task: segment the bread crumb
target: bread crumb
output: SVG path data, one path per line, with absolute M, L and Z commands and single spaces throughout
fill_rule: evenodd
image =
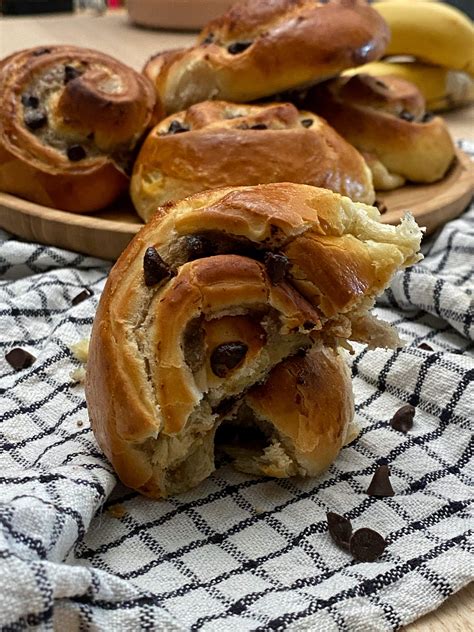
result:
M 84 424 L 85 423 L 81 420 L 78 420 L 76 423 L 77 427 L 82 427 Z
M 84 338 L 77 343 L 70 345 L 70 349 L 76 359 L 85 364 L 87 362 L 89 350 L 89 338 Z
M 121 518 L 126 514 L 126 510 L 124 506 L 120 504 L 110 506 L 107 510 L 108 512 L 112 517 L 120 519 Z
M 84 383 L 86 374 L 86 372 L 84 367 L 77 367 L 77 368 L 72 371 L 71 370 L 70 377 L 71 381 L 75 384 L 81 383 L 80 384 Z

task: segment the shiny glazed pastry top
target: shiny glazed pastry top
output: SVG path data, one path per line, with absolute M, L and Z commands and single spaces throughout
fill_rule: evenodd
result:
M 86 382 L 88 410 L 95 436 L 124 483 L 155 499 L 190 489 L 215 470 L 215 450 L 223 446 L 236 467 L 244 471 L 276 476 L 316 475 L 330 464 L 342 446 L 353 412 L 350 380 L 338 350 L 353 339 L 371 346 L 395 347 L 400 343 L 395 331 L 369 313 L 375 299 L 397 270 L 417 261 L 421 231 L 409 215 L 396 227 L 380 223 L 378 210 L 329 191 L 305 185 L 280 183 L 207 191 L 161 208 L 137 235 L 113 267 L 100 301 L 92 332 Z M 243 431 L 244 437 L 236 442 L 231 437 Z
M 375 198 L 370 171 L 361 155 L 322 119 L 309 112 L 300 112 L 290 103 L 278 103 L 261 106 L 212 101 L 207 101 L 193 106 L 162 121 L 150 132 L 135 162 L 130 189 L 132 200 L 139 215 L 147 222 L 158 206 L 204 190 L 226 186 L 252 185 L 276 182 L 293 182 L 320 186 L 348 196 L 354 201 L 373 203 Z
M 0 62 L 0 90 L 3 102 L 0 112 L 0 189 L 38 203 L 60 209 L 79 212 L 100 209 L 111 202 L 127 188 L 133 149 L 151 122 L 156 100 L 153 89 L 148 80 L 127 66 L 100 52 L 71 46 L 50 46 L 33 48 L 15 53 Z
M 334 75 L 345 69 L 376 60 L 383 54 L 389 38 L 389 31 L 382 17 L 363 0 L 331 0 L 326 3 L 309 0 L 245 0 L 234 5 L 225 14 L 209 23 L 200 34 L 195 47 L 157 54 L 144 67 L 144 74 L 152 80 L 167 113 L 173 113 L 205 100 L 218 99 L 240 102 L 251 101 L 289 89 L 311 84 Z

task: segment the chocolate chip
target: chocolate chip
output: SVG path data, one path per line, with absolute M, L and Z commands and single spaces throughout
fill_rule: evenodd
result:
M 380 214 L 382 214 L 386 213 L 388 209 L 384 202 L 380 200 L 376 199 L 373 205 L 379 210 Z
M 51 50 L 50 48 L 41 48 L 32 52 L 32 55 L 35 56 L 41 56 L 43 55 L 48 54 L 52 51 Z
M 64 84 L 66 84 L 70 81 L 76 78 L 81 74 L 79 70 L 74 67 L 69 65 L 65 65 L 64 70 Z
M 287 257 L 283 255 L 272 253 L 271 252 L 266 254 L 264 262 L 269 276 L 272 283 L 275 285 L 281 282 L 284 278 L 290 267 L 290 263 Z
M 202 44 L 209 44 L 214 42 L 214 35 L 215 34 L 211 33 L 206 36 L 206 37 L 202 42 Z
M 238 341 L 236 342 L 230 342 L 219 345 L 213 351 L 211 355 L 210 362 L 212 370 L 216 376 L 223 378 L 228 374 L 228 372 L 238 366 L 244 358 L 249 347 L 244 343 Z
M 10 365 L 16 370 L 21 370 L 29 367 L 35 362 L 36 358 L 26 350 L 19 348 L 14 348 L 5 355 L 5 358 Z
M 162 259 L 157 250 L 153 247 L 148 247 L 145 252 L 143 264 L 144 268 L 144 278 L 146 286 L 149 287 L 156 285 L 165 279 L 169 278 L 174 275 L 169 265 Z
M 434 349 L 428 344 L 424 342 L 419 345 L 418 346 L 419 349 L 421 349 L 429 351 L 434 351 Z
M 409 404 L 406 404 L 397 411 L 392 418 L 390 423 L 391 427 L 397 430 L 405 433 L 412 428 L 415 411 L 415 407 Z
M 352 532 L 352 526 L 350 520 L 340 515 L 333 512 L 327 512 L 327 518 L 329 534 L 335 543 L 342 548 L 349 549 L 349 545 Z
M 435 116 L 435 114 L 433 112 L 427 111 L 423 116 L 421 120 L 422 123 L 425 123 L 431 121 Z
M 189 127 L 186 126 L 182 124 L 177 120 L 173 120 L 170 125 L 168 129 L 168 134 L 176 134 L 185 132 L 189 131 Z
M 84 148 L 79 144 L 75 144 L 68 147 L 67 152 L 67 156 L 70 161 L 74 162 L 82 160 L 86 157 L 86 152 Z
M 402 110 L 399 115 L 399 119 L 400 118 L 408 122 L 411 122 L 415 120 L 415 116 L 411 113 L 406 110 Z
M 213 255 L 215 251 L 214 247 L 210 240 L 200 235 L 190 235 L 185 238 L 187 253 L 187 260 L 191 261 L 202 258 L 208 257 Z
M 45 112 L 41 110 L 34 110 L 25 112 L 24 121 L 25 125 L 31 130 L 37 130 L 41 128 L 46 125 L 48 120 Z
M 250 129 L 255 130 L 264 130 L 268 129 L 267 125 L 266 125 L 262 123 L 258 123 L 253 125 L 252 126 L 251 124 Z
M 303 324 L 303 329 L 307 330 L 311 330 L 315 328 L 316 324 L 314 322 L 310 321 L 305 321 Z
M 21 96 L 21 101 L 24 107 L 26 107 L 34 109 L 38 108 L 39 104 L 39 100 L 36 96 L 26 93 Z
M 308 128 L 312 126 L 313 124 L 313 119 L 302 119 L 301 121 L 301 125 L 306 128 Z
M 252 41 L 244 41 L 242 42 L 235 42 L 230 45 L 229 45 L 227 49 L 230 54 L 234 55 L 242 53 L 244 51 L 252 45 Z
M 84 288 L 81 292 L 74 297 L 71 301 L 73 305 L 77 305 L 93 295 L 93 292 L 88 288 Z
M 375 471 L 373 477 L 367 490 L 367 494 L 370 496 L 383 497 L 390 497 L 395 495 L 390 480 L 390 472 L 387 465 L 379 465 Z
M 350 551 L 354 558 L 362 562 L 372 562 L 381 556 L 385 549 L 386 545 L 385 539 L 377 532 L 369 528 L 361 528 L 353 533 L 350 540 Z

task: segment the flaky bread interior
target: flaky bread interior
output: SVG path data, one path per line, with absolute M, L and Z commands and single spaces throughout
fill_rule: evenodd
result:
M 134 239 L 113 268 L 101 299 L 92 334 L 86 384 L 87 401 L 94 434 L 124 483 L 152 497 L 162 497 L 191 488 L 213 471 L 216 428 L 239 415 L 243 403 L 261 423 L 273 425 L 278 446 L 265 453 L 275 467 L 260 472 L 314 473 L 333 458 L 352 415 L 347 404 L 352 396 L 337 351 L 353 339 L 375 346 L 397 346 L 398 338 L 369 314 L 369 308 L 396 271 L 419 260 L 420 230 L 409 215 L 397 227 L 380 224 L 378 211 L 321 188 L 279 182 L 275 184 L 208 191 L 162 208 Z M 278 370 L 294 376 L 291 362 L 298 364 L 300 355 L 307 364 L 308 384 L 324 383 L 319 364 L 329 363 L 327 384 L 341 384 L 333 400 L 323 387 L 302 392 L 302 405 L 287 428 L 277 414 L 289 405 L 283 389 L 271 387 L 280 380 Z M 296 423 L 320 433 L 324 410 L 328 423 L 320 442 L 297 441 Z M 149 256 L 158 257 L 164 275 L 150 282 Z M 275 463 L 282 459 L 294 464 L 283 469 Z M 281 393 L 282 401 L 272 399 L 274 391 Z M 304 357 L 312 347 L 315 354 Z

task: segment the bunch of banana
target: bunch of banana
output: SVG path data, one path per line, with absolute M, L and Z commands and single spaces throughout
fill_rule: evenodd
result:
M 391 30 L 391 39 L 386 51 L 387 58 L 382 61 L 346 71 L 345 75 L 364 72 L 377 76 L 392 74 L 401 77 L 416 84 L 425 97 L 428 108 L 435 111 L 448 109 L 474 101 L 474 26 L 472 21 L 460 11 L 441 2 L 434 2 L 427 0 L 388 0 L 375 2 L 373 5 L 385 19 Z

